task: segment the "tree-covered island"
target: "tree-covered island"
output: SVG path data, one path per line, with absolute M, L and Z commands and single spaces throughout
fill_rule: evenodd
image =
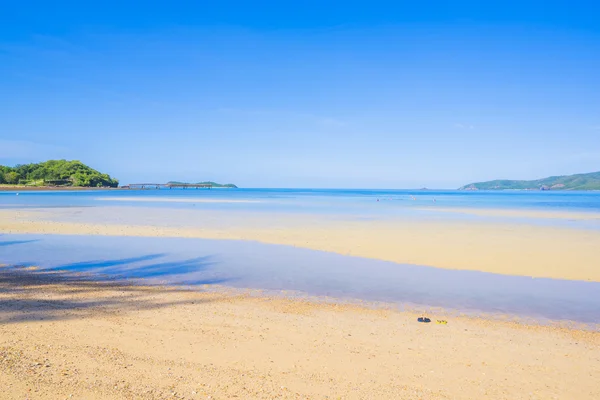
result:
M 463 186 L 458 190 L 600 190 L 600 172 L 587 173 L 564 176 L 556 176 L 535 180 L 497 180 L 473 183 Z
M 0 184 L 35 186 L 43 187 L 48 186 L 81 187 L 118 187 L 119 181 L 112 178 L 107 174 L 102 173 L 76 160 L 69 161 L 65 160 L 50 160 L 45 162 L 19 165 L 12 167 L 0 165 Z

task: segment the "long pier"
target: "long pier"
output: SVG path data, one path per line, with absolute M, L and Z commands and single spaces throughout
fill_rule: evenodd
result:
M 154 183 L 136 183 L 132 184 L 129 184 L 121 187 L 127 189 L 164 189 L 169 188 L 167 189 L 178 188 L 185 189 L 189 188 L 200 189 L 198 188 L 211 189 L 213 184 L 198 184 L 176 183 L 168 183 L 164 184 Z

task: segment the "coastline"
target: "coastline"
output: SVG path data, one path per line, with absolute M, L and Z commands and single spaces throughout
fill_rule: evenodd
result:
M 111 187 L 83 187 L 65 186 L 61 187 L 53 186 L 30 186 L 8 185 L 0 185 L 0 191 L 10 192 L 33 191 L 64 191 L 68 192 L 75 191 L 85 191 L 122 190 L 136 190 L 134 189 L 125 189 L 118 187 L 117 188 Z
M 156 189 L 150 189 L 118 187 L 109 187 L 75 186 L 24 186 L 4 185 L 0 185 L 0 192 L 41 192 L 50 191 L 57 192 L 64 191 L 66 192 L 84 190 L 112 190 L 135 191 L 141 191 L 158 190 Z M 214 186 L 209 189 L 211 190 L 218 189 L 238 189 L 236 188 Z
M 58 396 L 90 399 L 127 398 L 289 398 L 469 399 L 483 397 L 492 399 L 519 398 L 565 398 L 592 399 L 600 397 L 600 390 L 595 379 L 600 370 L 597 352 L 600 345 L 600 333 L 555 326 L 543 326 L 469 317 L 428 314 L 434 322 L 425 325 L 415 320 L 421 314 L 387 309 L 374 309 L 360 306 L 236 293 L 189 291 L 163 287 L 134 286 L 112 282 L 90 281 L 80 276 L 24 269 L 0 268 L 0 383 L 10 399 L 30 398 L 53 399 Z M 435 323 L 438 318 L 448 320 L 446 325 Z

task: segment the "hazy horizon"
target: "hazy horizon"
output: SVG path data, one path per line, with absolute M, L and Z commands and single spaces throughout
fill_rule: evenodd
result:
M 304 3 L 300 4 L 226 2 L 212 5 L 136 5 L 110 1 L 91 5 L 36 2 L 3 6 L 0 25 L 0 164 L 9 165 L 64 158 L 79 160 L 126 183 L 175 180 L 193 182 L 208 180 L 259 188 L 418 188 L 455 189 L 468 183 L 498 179 L 534 179 L 600 170 L 600 31 L 595 17 L 600 11 L 600 5 L 574 2 L 482 4 L 474 1 L 456 3 L 404 4 Z

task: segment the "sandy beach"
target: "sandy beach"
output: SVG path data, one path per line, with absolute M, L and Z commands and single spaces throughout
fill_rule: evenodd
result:
M 431 207 L 420 209 L 432 212 L 441 213 L 463 214 L 490 217 L 499 217 L 503 218 L 507 217 L 537 219 L 566 220 L 594 221 L 600 220 L 600 213 L 594 212 L 553 211 L 541 210 L 525 210 L 505 209 L 483 208 L 476 209 L 474 208 L 458 208 Z
M 397 305 L 324 302 L 309 298 L 276 297 L 223 287 L 206 286 L 190 291 L 168 287 L 137 286 L 113 281 L 92 281 L 79 274 L 0 266 L 0 385 L 3 399 L 118 399 L 467 399 L 600 399 L 600 331 L 581 326 L 520 320 L 511 315 L 491 318 L 430 309 L 400 311 Z M 395 218 L 355 221 L 339 216 L 293 215 L 278 213 L 250 214 L 209 210 L 194 210 L 112 207 L 0 210 L 0 233 L 131 236 L 249 240 L 450 269 L 466 269 L 524 276 L 600 281 L 600 231 L 554 225 L 431 218 Z M 424 312 L 433 321 L 427 324 L 416 321 Z
M 47 210 L 0 210 L 0 233 L 11 233 L 177 237 L 249 240 L 266 243 L 287 245 L 402 263 L 431 266 L 448 269 L 471 270 L 514 275 L 600 282 L 600 230 L 506 222 L 466 221 L 460 220 L 391 218 L 384 220 L 354 220 L 308 215 L 269 214 L 253 215 L 215 211 L 170 210 L 166 213 L 160 209 L 146 208 L 141 211 L 120 207 L 102 207 Z
M 164 399 L 168 398 L 193 399 L 398 399 L 595 399 L 600 397 L 600 336 L 598 332 L 431 314 L 432 324 L 417 323 L 417 314 L 339 304 L 332 304 L 222 292 L 206 293 L 88 281 L 81 277 L 26 269 L 0 268 L 0 385 L 3 399 L 47 399 L 68 398 L 91 399 Z M 448 319 L 447 325 L 435 324 L 436 319 Z

